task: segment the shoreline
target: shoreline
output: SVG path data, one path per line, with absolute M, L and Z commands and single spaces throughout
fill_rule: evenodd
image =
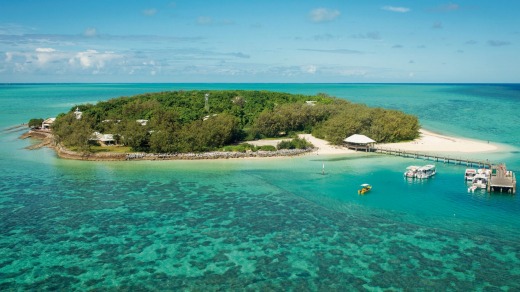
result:
M 52 133 L 45 131 L 36 131 L 32 130 L 22 135 L 20 139 L 31 138 L 42 139 L 41 143 L 26 148 L 32 150 L 44 147 L 48 147 L 54 149 L 60 158 L 77 160 L 96 161 L 121 161 L 144 160 L 210 160 L 215 159 L 260 158 L 290 157 L 306 155 L 347 155 L 359 152 L 342 146 L 332 145 L 326 141 L 315 137 L 310 134 L 299 134 L 298 136 L 305 139 L 314 145 L 314 149 L 303 149 L 268 151 L 228 152 L 216 151 L 200 153 L 172 153 L 168 154 L 164 153 L 157 154 L 151 153 L 81 153 L 67 149 L 60 145 L 56 145 L 53 141 L 53 137 Z M 433 153 L 465 153 L 469 154 L 480 153 L 490 153 L 498 151 L 505 147 L 488 141 L 488 142 L 438 134 L 428 130 L 420 129 L 420 137 L 414 140 L 405 142 L 376 144 L 382 147 L 413 152 L 432 154 Z M 246 142 L 257 146 L 271 145 L 276 146 L 280 141 L 288 139 L 264 139 L 266 140 L 248 141 Z
M 505 149 L 504 145 L 502 145 L 488 141 L 484 141 L 439 134 L 425 129 L 419 129 L 420 137 L 412 141 L 399 143 L 391 143 L 377 144 L 380 146 L 387 148 L 398 149 L 407 151 L 429 153 L 465 153 L 469 154 L 480 153 L 490 153 L 499 151 Z
M 483 141 L 475 140 L 453 136 L 442 135 L 425 129 L 419 129 L 420 134 L 419 138 L 410 141 L 394 143 L 386 143 L 376 144 L 377 146 L 414 152 L 431 154 L 436 153 L 464 153 L 468 154 L 481 153 L 490 153 L 499 151 L 505 149 L 504 145 Z M 331 145 L 326 141 L 315 137 L 310 134 L 300 134 L 299 137 L 304 138 L 315 146 L 315 149 L 312 153 L 319 155 L 351 154 L 359 152 L 342 146 Z M 258 146 L 265 145 L 273 145 L 282 140 L 261 140 L 257 141 L 247 142 Z
M 224 159 L 249 158 L 267 158 L 300 156 L 316 150 L 311 148 L 305 149 L 284 149 L 273 151 L 262 151 L 232 152 L 216 151 L 197 153 L 146 153 L 142 152 L 122 153 L 102 152 L 104 153 L 83 153 L 70 150 L 54 142 L 54 137 L 50 131 L 31 130 L 18 137 L 21 139 L 32 138 L 42 140 L 40 143 L 26 147 L 29 150 L 35 150 L 44 147 L 48 147 L 54 149 L 58 157 L 65 159 L 89 161 L 122 161 L 145 160 L 201 160 Z

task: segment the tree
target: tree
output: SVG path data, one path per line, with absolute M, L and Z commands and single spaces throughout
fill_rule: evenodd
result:
M 245 139 L 253 139 L 261 137 L 278 137 L 281 133 L 302 132 L 311 133 L 334 144 L 340 144 L 346 136 L 357 133 L 371 136 L 379 142 L 409 140 L 418 136 L 419 123 L 416 117 L 398 111 L 382 109 L 374 109 L 362 104 L 356 104 L 321 93 L 314 96 L 264 91 L 228 90 L 206 91 L 194 90 L 151 93 L 113 99 L 95 104 L 77 105 L 83 113 L 84 119 L 76 120 L 73 114 L 76 106 L 66 114 L 58 116 L 53 127 L 57 139 L 66 145 L 80 147 L 94 131 L 113 134 L 123 143 L 137 151 L 172 152 L 207 151 Z M 205 94 L 210 94 L 208 113 L 204 108 Z M 143 118 L 149 121 L 146 126 L 142 126 L 135 121 Z M 316 101 L 314 105 L 305 104 L 308 100 Z
M 89 141 L 94 131 L 92 128 L 92 118 L 84 114 L 80 120 L 76 118 L 72 111 L 67 114 L 58 116 L 51 127 L 55 138 L 57 142 L 62 143 L 66 146 L 77 147 L 80 151 L 90 152 L 90 146 Z
M 178 152 L 178 147 L 176 138 L 177 134 L 176 131 L 178 131 L 180 127 L 180 119 L 177 111 L 160 108 L 155 111 L 150 121 L 150 126 L 152 130 L 150 137 L 150 151 L 158 153 L 167 153 Z
M 121 139 L 126 146 L 130 146 L 133 150 L 138 151 L 149 151 L 149 137 L 150 135 L 148 131 L 147 126 L 143 126 L 135 120 L 128 119 L 121 122 L 121 129 L 120 131 Z
M 45 119 L 39 118 L 34 118 L 29 120 L 28 125 L 31 128 L 37 128 L 41 127 L 44 120 Z

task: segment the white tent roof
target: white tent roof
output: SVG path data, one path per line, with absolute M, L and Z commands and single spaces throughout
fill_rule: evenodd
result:
M 375 143 L 377 141 L 375 141 L 365 135 L 355 134 L 344 139 L 344 142 L 350 143 L 361 144 Z

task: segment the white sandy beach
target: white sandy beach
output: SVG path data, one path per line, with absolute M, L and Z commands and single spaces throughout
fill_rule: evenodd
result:
M 447 136 L 438 134 L 422 129 L 421 129 L 419 138 L 409 142 L 378 144 L 378 146 L 395 149 L 418 152 L 451 152 L 470 153 L 489 152 L 498 150 L 499 146 L 495 144 L 482 141 Z M 346 147 L 331 145 L 326 141 L 315 137 L 310 134 L 300 134 L 299 137 L 304 138 L 313 144 L 318 149 L 313 153 L 326 155 L 333 154 L 342 154 L 355 153 L 356 151 L 348 149 Z M 282 140 L 261 140 L 248 142 L 255 145 L 271 145 L 275 146 Z
M 410 142 L 397 143 L 377 144 L 383 147 L 410 151 L 425 152 L 449 152 L 472 153 L 489 152 L 498 150 L 499 146 L 488 141 L 482 141 L 441 135 L 422 129 L 420 131 L 420 137 Z

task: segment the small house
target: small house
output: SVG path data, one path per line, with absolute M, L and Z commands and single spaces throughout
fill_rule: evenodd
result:
M 90 140 L 99 142 L 102 146 L 114 145 L 115 144 L 115 140 L 113 136 L 113 134 L 102 134 L 98 132 L 94 132 Z
M 49 118 L 45 119 L 42 123 L 42 127 L 40 128 L 47 130 L 49 130 L 54 122 L 55 120 L 55 118 Z

